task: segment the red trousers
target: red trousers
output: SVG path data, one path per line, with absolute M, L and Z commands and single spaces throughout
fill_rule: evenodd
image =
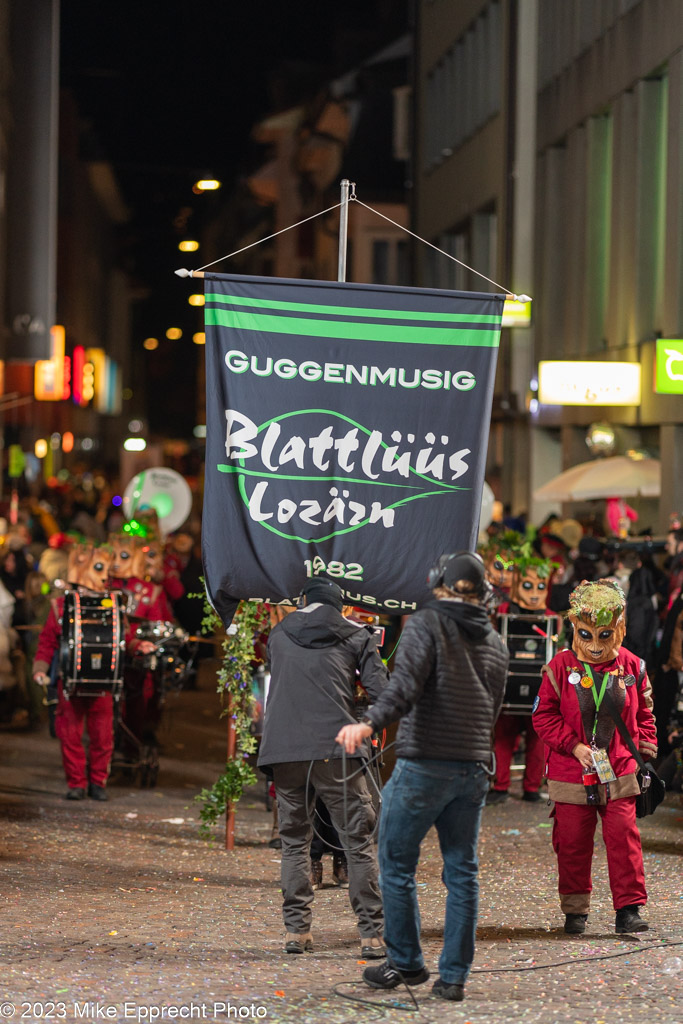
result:
M 641 843 L 635 815 L 635 796 L 610 801 L 604 806 L 594 807 L 556 802 L 554 812 L 553 845 L 558 860 L 560 904 L 564 913 L 588 913 L 592 888 L 591 868 L 594 846 L 594 838 L 598 817 L 602 818 L 602 834 L 606 849 L 610 887 L 615 911 L 630 905 L 644 905 L 647 901 Z
M 498 719 L 495 729 L 494 747 L 496 759 L 496 777 L 493 789 L 504 791 L 509 790 L 511 763 L 520 733 L 526 732 L 526 750 L 523 783 L 524 791 L 538 791 L 542 782 L 544 767 L 544 745 L 534 729 L 531 716 L 516 715 L 504 713 Z
M 58 701 L 55 717 L 55 732 L 60 741 L 64 771 L 69 788 L 87 788 L 88 782 L 104 787 L 108 776 L 113 747 L 113 702 L 111 693 L 95 697 L 72 696 L 68 701 L 64 696 L 60 682 L 58 692 Z M 86 723 L 89 742 L 89 773 L 86 761 L 86 754 L 83 742 L 83 731 Z

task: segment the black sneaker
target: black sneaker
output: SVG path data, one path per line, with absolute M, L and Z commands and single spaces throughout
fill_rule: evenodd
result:
M 108 797 L 105 788 L 94 783 L 90 783 L 88 789 L 88 797 L 97 801 L 107 801 Z
M 65 795 L 65 799 L 73 801 L 77 801 L 84 800 L 86 796 L 86 792 L 84 788 L 75 787 L 73 788 L 69 788 Z
M 312 937 L 310 933 L 301 934 L 293 933 L 286 933 L 285 952 L 289 954 L 302 954 L 306 952 L 312 952 L 313 948 Z
M 426 982 L 429 978 L 429 972 L 425 967 L 416 971 L 398 970 L 386 961 L 382 965 L 367 967 L 363 973 L 363 981 L 369 986 L 376 989 L 393 989 L 402 984 L 413 986 Z
M 434 983 L 432 989 L 432 993 L 439 998 L 450 1001 L 462 1001 L 464 998 L 464 983 L 448 983 L 439 977 Z
M 629 934 L 636 933 L 648 930 L 649 926 L 647 922 L 641 919 L 639 915 L 640 905 L 629 905 L 616 911 L 615 930 L 617 934 Z
M 507 801 L 509 794 L 507 790 L 501 790 L 491 789 L 486 798 L 486 805 L 493 805 L 502 803 Z
M 540 802 L 542 799 L 541 794 L 537 791 L 524 791 L 522 799 L 528 802 Z
M 587 914 L 568 913 L 565 916 L 564 932 L 568 934 L 582 934 L 585 932 L 587 919 Z

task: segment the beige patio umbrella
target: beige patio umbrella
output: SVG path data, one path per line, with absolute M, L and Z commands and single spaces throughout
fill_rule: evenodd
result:
M 560 502 L 641 496 L 646 497 L 659 497 L 661 488 L 661 464 L 658 459 L 650 458 L 634 459 L 627 456 L 611 456 L 613 457 L 595 459 L 578 465 L 566 470 L 543 485 L 534 492 L 534 499 L 540 501 L 556 501 Z

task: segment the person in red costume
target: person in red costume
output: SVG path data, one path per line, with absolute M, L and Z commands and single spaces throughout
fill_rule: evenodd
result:
M 637 767 L 605 704 L 607 693 L 645 759 L 655 758 L 657 743 L 650 684 L 643 661 L 621 646 L 625 633 L 625 596 L 618 584 L 605 580 L 581 583 L 571 594 L 569 619 L 573 628 L 572 649 L 559 652 L 546 667 L 533 714 L 535 729 L 546 745 L 548 789 L 554 804 L 553 846 L 558 860 L 560 906 L 565 915 L 564 931 L 572 935 L 585 932 L 592 888 L 591 870 L 596 822 L 601 818 L 617 934 L 645 931 L 649 927 L 639 914 L 647 900 L 640 835 L 636 825 Z
M 58 685 L 58 700 L 55 717 L 55 730 L 61 746 L 62 760 L 68 787 L 66 800 L 84 800 L 86 796 L 99 801 L 107 800 L 106 785 L 113 748 L 113 702 L 111 690 L 82 696 L 77 692 L 67 700 L 60 678 Z M 51 663 L 60 646 L 64 597 L 58 597 L 54 601 L 40 635 L 33 665 L 33 679 L 41 685 L 48 686 Z M 71 572 L 70 579 L 93 591 L 107 592 L 111 552 L 106 548 L 90 548 L 86 559 L 85 551 L 81 552 L 77 578 Z M 84 727 L 86 726 L 89 740 L 89 754 L 87 760 L 83 742 Z
M 125 752 L 134 756 L 133 737 L 140 742 L 157 743 L 154 732 L 159 722 L 161 710 L 160 697 L 153 673 L 139 657 L 154 650 L 154 644 L 137 636 L 139 620 L 171 622 L 173 616 L 162 585 L 145 578 L 146 541 L 139 537 L 123 534 L 109 537 L 113 553 L 110 570 L 112 586 L 124 592 L 127 614 L 132 619 L 126 636 L 127 650 L 132 659 L 124 671 L 124 686 L 123 723 L 131 736 L 123 740 Z
M 496 723 L 494 734 L 494 748 L 496 760 L 496 773 L 494 785 L 487 797 L 487 806 L 508 800 L 512 759 L 523 732 L 525 737 L 525 763 L 523 779 L 523 800 L 536 803 L 542 799 L 539 791 L 543 779 L 544 757 L 543 743 L 535 731 L 531 714 L 512 713 L 505 710 L 505 699 L 503 709 Z M 497 613 L 523 616 L 538 615 L 539 623 L 526 619 L 509 618 L 507 635 L 528 636 L 527 646 L 544 644 L 544 634 L 553 629 L 546 608 L 552 571 L 557 564 L 545 559 L 532 556 L 517 560 L 513 575 L 510 601 L 501 603 L 497 609 Z M 534 693 L 533 689 L 527 706 L 530 713 Z M 512 659 L 518 671 L 521 665 Z
M 637 512 L 621 498 L 615 497 L 609 497 L 606 502 L 606 517 L 608 528 L 611 534 L 616 537 L 626 537 L 628 534 L 629 521 L 634 522 L 639 518 Z

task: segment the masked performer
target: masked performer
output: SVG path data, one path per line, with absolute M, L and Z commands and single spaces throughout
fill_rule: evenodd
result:
M 497 612 L 511 615 L 507 623 L 508 644 L 513 636 L 515 649 L 511 650 L 510 671 L 507 689 L 524 685 L 527 692 L 524 701 L 528 704 L 527 713 L 506 711 L 505 704 L 512 696 L 507 690 L 502 712 L 496 724 L 494 748 L 496 757 L 496 775 L 494 785 L 487 798 L 487 805 L 505 802 L 509 794 L 512 758 L 523 732 L 525 736 L 525 763 L 523 779 L 523 800 L 533 802 L 541 801 L 539 791 L 543 776 L 543 745 L 533 726 L 531 711 L 538 684 L 530 682 L 541 667 L 531 663 L 546 658 L 545 647 L 547 633 L 552 631 L 554 621 L 545 614 L 549 583 L 555 563 L 543 558 L 517 556 L 513 576 L 510 602 L 499 604 Z M 520 685 L 521 670 L 528 670 L 529 682 Z M 529 616 L 537 616 L 539 621 L 533 622 Z M 524 616 L 516 620 L 515 615 Z
M 154 643 L 136 636 L 139 620 L 170 622 L 173 617 L 162 586 L 150 579 L 146 579 L 146 550 L 149 546 L 143 538 L 122 534 L 109 537 L 113 552 L 111 567 L 112 584 L 125 595 L 127 613 L 133 621 L 127 635 L 127 649 L 130 659 L 124 674 L 124 697 L 123 722 L 127 732 L 122 740 L 127 754 L 135 755 L 135 741 L 156 744 L 155 732 L 161 716 L 161 696 L 153 672 L 144 659 L 154 651 Z
M 645 760 L 655 757 L 657 746 L 650 685 L 643 661 L 621 647 L 625 632 L 625 598 L 620 586 L 605 580 L 581 583 L 571 594 L 569 619 L 574 631 L 572 649 L 559 652 L 546 667 L 533 717 L 536 730 L 548 748 L 547 769 L 549 796 L 554 802 L 553 846 L 558 860 L 560 904 L 565 916 L 564 932 L 580 935 L 585 930 L 592 888 L 591 869 L 596 823 L 601 819 L 618 934 L 645 931 L 648 926 L 638 913 L 647 900 L 640 836 L 636 826 L 635 803 L 638 794 L 637 767 L 608 710 L 605 698 L 608 694 Z
M 514 557 L 522 542 L 522 535 L 515 531 L 509 530 L 494 537 L 484 546 L 480 550 L 480 554 L 484 561 L 486 577 L 493 589 L 493 604 L 497 605 L 508 600 L 513 581 L 515 564 Z
M 66 800 L 83 800 L 88 796 L 96 800 L 107 800 L 106 785 L 113 747 L 113 702 L 111 689 L 89 690 L 85 696 L 76 689 L 74 694 L 67 699 L 61 678 L 58 683 L 58 698 L 55 719 L 56 736 L 60 741 L 63 765 L 68 786 Z M 33 666 L 33 680 L 43 686 L 49 685 L 51 665 L 60 645 L 64 596 L 55 598 L 39 638 Z M 104 598 L 107 591 L 111 553 L 106 547 L 88 549 L 88 557 L 82 551 L 78 569 L 78 583 L 92 591 L 102 592 Z M 89 743 L 87 760 L 83 742 L 84 725 L 87 729 Z M 72 583 L 75 569 L 70 570 Z

